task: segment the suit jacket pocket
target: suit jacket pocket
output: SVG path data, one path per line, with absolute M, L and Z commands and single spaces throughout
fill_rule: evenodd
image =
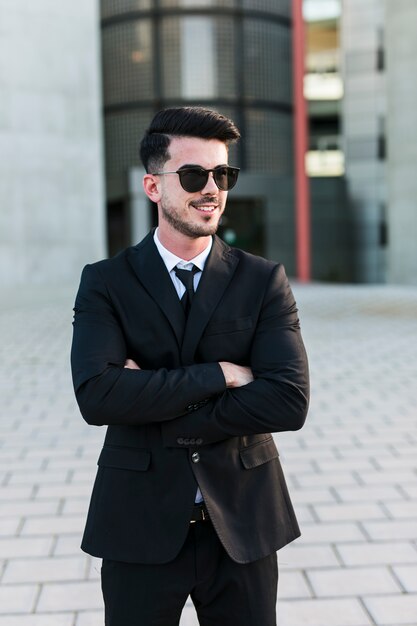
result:
M 246 469 L 251 469 L 258 466 L 278 458 L 278 451 L 272 437 L 271 438 L 260 442 L 240 450 L 240 456 L 243 464 Z
M 229 333 L 246 330 L 252 328 L 252 318 L 249 316 L 235 319 L 211 322 L 207 326 L 204 333 L 205 336 L 225 333 Z
M 143 449 L 128 447 L 104 446 L 98 460 L 98 466 L 135 471 L 145 471 L 149 468 L 151 456 L 150 451 Z

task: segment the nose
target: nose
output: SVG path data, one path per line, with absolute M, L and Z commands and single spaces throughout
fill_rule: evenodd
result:
M 207 183 L 201 191 L 202 195 L 211 195 L 216 194 L 219 190 L 214 180 L 213 173 L 214 172 L 209 172 L 208 177 Z

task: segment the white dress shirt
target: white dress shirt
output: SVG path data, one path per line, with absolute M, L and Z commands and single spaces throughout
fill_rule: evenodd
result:
M 211 250 L 213 240 L 211 236 L 208 245 L 201 253 L 192 259 L 187 261 L 182 259 L 171 252 L 162 245 L 158 238 L 158 227 L 154 233 L 154 241 L 159 253 L 161 256 L 168 271 L 178 295 L 179 299 L 181 299 L 185 291 L 185 287 L 177 276 L 174 271 L 176 267 L 187 270 L 191 270 L 193 265 L 197 267 L 201 271 L 194 274 L 194 291 L 196 291 L 208 256 Z M 196 503 L 202 502 L 203 498 L 200 490 L 198 487 L 195 499 Z
M 185 287 L 175 273 L 175 267 L 187 270 L 191 270 L 193 265 L 197 267 L 201 271 L 194 274 L 194 291 L 196 291 L 208 256 L 211 250 L 213 240 L 211 237 L 208 245 L 199 255 L 188 261 L 182 259 L 171 252 L 161 244 L 158 238 L 158 227 L 154 233 L 154 242 L 170 275 L 172 281 L 179 297 L 181 299 L 185 291 Z

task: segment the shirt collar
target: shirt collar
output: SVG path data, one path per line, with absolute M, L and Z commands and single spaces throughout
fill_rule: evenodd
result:
M 159 253 L 167 268 L 168 272 L 171 272 L 179 264 L 181 268 L 191 264 L 196 265 L 202 273 L 206 261 L 212 248 L 213 238 L 211 237 L 208 245 L 202 252 L 192 259 L 187 261 L 174 254 L 164 247 L 159 240 L 158 235 L 158 227 L 154 233 L 154 241 Z

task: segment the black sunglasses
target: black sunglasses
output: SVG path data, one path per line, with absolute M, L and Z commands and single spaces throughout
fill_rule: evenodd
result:
M 210 172 L 213 172 L 213 177 L 216 184 L 220 190 L 227 191 L 233 188 L 237 181 L 240 168 L 225 166 L 218 166 L 212 169 L 206 169 L 196 166 L 184 167 L 176 171 L 157 172 L 152 175 L 178 174 L 182 188 L 189 193 L 200 191 L 206 186 Z

